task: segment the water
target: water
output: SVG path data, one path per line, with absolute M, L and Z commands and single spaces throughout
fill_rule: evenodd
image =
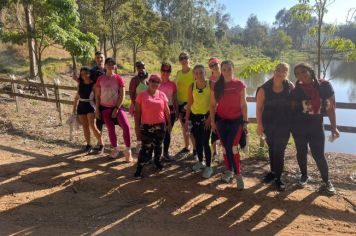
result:
M 356 103 L 356 62 L 332 61 L 327 71 L 326 77 L 331 83 L 335 91 L 336 102 Z M 330 131 L 325 131 L 326 136 L 326 147 L 325 148 L 327 152 L 339 152 L 356 154 L 356 134 L 346 133 L 340 133 L 340 138 L 336 139 L 332 144 L 327 139 L 330 134 Z M 344 109 L 336 109 L 337 125 L 350 126 L 356 127 L 356 110 Z M 256 88 L 273 76 L 270 74 L 262 74 L 250 79 L 246 79 L 245 81 L 247 85 L 247 96 L 255 96 Z M 249 103 L 249 117 L 255 117 L 255 103 Z M 295 82 L 295 78 L 293 72 L 294 65 L 291 64 L 290 80 Z M 324 120 L 325 125 L 330 123 L 327 116 Z

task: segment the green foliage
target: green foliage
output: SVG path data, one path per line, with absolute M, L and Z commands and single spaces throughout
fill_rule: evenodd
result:
M 277 64 L 281 62 L 280 61 L 262 60 L 259 61 L 255 63 L 252 63 L 243 68 L 243 69 L 239 74 L 240 77 L 246 79 L 251 77 L 256 74 L 264 72 L 265 73 L 267 73 L 274 69 Z

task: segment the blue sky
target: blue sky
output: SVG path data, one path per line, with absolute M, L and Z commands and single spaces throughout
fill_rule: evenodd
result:
M 233 21 L 230 25 L 235 25 L 239 24 L 241 27 L 245 27 L 248 17 L 252 14 L 257 15 L 258 19 L 263 22 L 270 24 L 274 23 L 275 16 L 278 11 L 283 8 L 289 8 L 299 2 L 296 0 L 218 0 L 218 2 L 224 4 L 226 7 L 226 12 L 230 13 L 232 17 Z M 350 8 L 356 8 L 356 0 L 335 0 L 335 2 L 329 7 L 329 11 L 325 17 L 325 22 L 341 24 L 345 23 L 347 13 Z M 314 0 L 310 1 L 314 3 Z

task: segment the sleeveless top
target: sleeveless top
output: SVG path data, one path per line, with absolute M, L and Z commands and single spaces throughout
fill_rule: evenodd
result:
M 179 104 L 182 104 L 188 101 L 188 93 L 189 87 L 194 81 L 192 70 L 191 68 L 188 72 L 184 73 L 183 74 L 182 70 L 178 71 L 176 77 L 177 95 L 177 99 Z
M 145 91 L 145 89 L 146 91 L 148 87 L 149 86 L 144 83 L 140 81 L 137 87 L 136 88 L 136 96 L 141 92 Z
M 79 97 L 82 99 L 90 99 L 91 97 L 91 95 L 93 91 L 93 87 L 95 83 L 93 82 L 89 84 L 86 84 L 81 80 L 79 84 L 79 90 L 78 88 Z
M 206 86 L 202 89 L 197 88 L 197 86 L 196 81 L 195 81 L 192 86 L 193 103 L 191 107 L 191 111 L 192 113 L 197 115 L 198 114 L 205 115 L 207 112 L 208 114 L 210 103 L 210 85 L 209 81 L 206 81 Z
M 290 121 L 291 106 L 290 99 L 290 95 L 292 86 L 290 80 L 285 80 L 283 83 L 283 89 L 281 92 L 277 93 L 273 91 L 273 79 L 270 79 L 261 86 L 264 90 L 265 96 L 264 107 L 262 115 L 262 121 L 264 126 L 271 124 L 288 124 Z

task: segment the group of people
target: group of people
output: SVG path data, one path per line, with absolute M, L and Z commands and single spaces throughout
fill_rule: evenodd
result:
M 134 115 L 138 155 L 135 177 L 142 177 L 144 166 L 152 161 L 158 170 L 163 168 L 162 161 L 175 161 L 169 153 L 172 128 L 176 121 L 180 121 L 184 144 L 179 154 L 190 154 L 190 142 L 197 162 L 191 168 L 195 171 L 202 170 L 202 178 L 209 178 L 213 175 L 212 160 L 218 158 L 216 147 L 217 139 L 221 143 L 226 170 L 222 177 L 222 181 L 229 182 L 235 177 L 238 190 L 244 190 L 244 183 L 241 172 L 239 151 L 248 145 L 246 141 L 248 120 L 245 82 L 235 77 L 234 64 L 228 60 L 222 62 L 216 57 L 209 58 L 208 65 L 211 72 L 209 79 L 204 65 L 199 64 L 191 68 L 189 53 L 183 52 L 178 56 L 182 68 L 177 72 L 174 82 L 171 78 L 172 66 L 166 62 L 162 63 L 159 74 L 148 74 L 142 61 L 136 62 L 137 75 L 131 79 L 129 87 L 130 103 L 129 114 Z M 317 79 L 313 68 L 304 62 L 299 64 L 293 69 L 298 82 L 294 84 L 288 80 L 289 64 L 281 63 L 276 66 L 272 78 L 259 87 L 256 94 L 257 135 L 265 136 L 269 150 L 270 170 L 263 179 L 265 183 L 274 182 L 279 191 L 284 191 L 286 187 L 281 178 L 284 165 L 284 154 L 291 132 L 295 142 L 301 175 L 298 185 L 303 187 L 308 183 L 307 164 L 308 144 L 322 177 L 323 183 L 322 187 L 329 193 L 335 193 L 335 189 L 329 179 L 327 162 L 324 153 L 325 137 L 323 127 L 323 116 L 327 115 L 330 120 L 333 136 L 339 136 L 336 124 L 334 91 L 329 81 Z M 103 52 L 96 52 L 95 56 L 96 66 L 92 68 L 82 67 L 78 80 L 78 90 L 73 109 L 78 115 L 83 128 L 86 142 L 85 152 L 103 152 L 104 148 L 101 132 L 104 123 L 107 128 L 112 149 L 109 158 L 116 158 L 119 153 L 115 128 L 117 123 L 123 131 L 123 137 L 126 148 L 124 155 L 127 162 L 132 162 L 131 145 L 131 131 L 127 116 L 122 105 L 125 96 L 124 79 L 116 73 L 116 62 L 111 58 L 105 59 Z M 90 129 L 94 134 L 98 142 L 94 148 L 90 142 Z

